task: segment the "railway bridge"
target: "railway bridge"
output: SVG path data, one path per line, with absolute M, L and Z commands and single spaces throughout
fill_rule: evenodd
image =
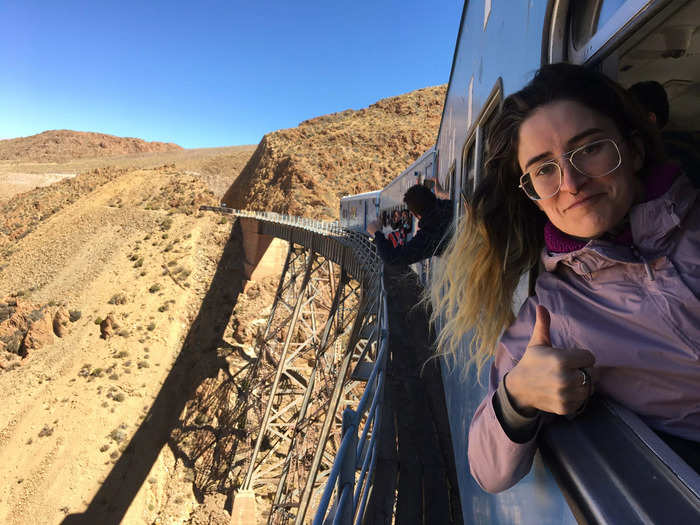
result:
M 245 457 L 245 474 L 233 501 L 232 523 L 254 523 L 266 517 L 268 523 L 391 523 L 394 516 L 401 516 L 405 523 L 421 523 L 430 516 L 442 523 L 461 523 L 461 512 L 439 367 L 435 361 L 420 375 L 431 346 L 428 311 L 416 307 L 422 296 L 416 275 L 384 268 L 368 236 L 340 228 L 337 224 L 267 212 L 252 212 L 219 207 L 202 208 L 236 217 L 242 229 L 246 271 L 251 274 L 274 237 L 288 242 L 288 249 L 266 325 L 257 336 L 254 362 L 241 381 L 247 393 L 236 401 L 242 406 L 234 410 L 254 436 L 254 444 Z M 256 492 L 272 485 L 277 486 L 268 508 L 255 510 Z M 424 389 L 427 379 L 433 388 Z

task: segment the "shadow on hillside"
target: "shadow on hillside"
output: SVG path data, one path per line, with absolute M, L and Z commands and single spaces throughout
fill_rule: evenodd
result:
M 206 494 L 219 493 L 227 495 L 225 509 L 231 511 L 233 491 L 235 490 L 250 451 L 252 430 L 248 412 L 254 407 L 256 398 L 249 387 L 256 375 L 257 360 L 251 358 L 241 351 L 238 356 L 239 360 L 246 363 L 233 374 L 228 370 L 222 370 L 217 379 L 205 379 L 200 385 L 195 395 L 187 404 L 187 412 L 172 431 L 168 442 L 174 457 L 193 471 L 193 490 L 196 498 L 202 503 Z M 221 346 L 224 350 L 233 351 L 237 349 L 224 342 Z
M 170 445 L 179 459 L 185 459 L 171 439 L 171 432 L 181 426 L 180 415 L 188 402 L 207 378 L 216 378 L 220 370 L 228 370 L 227 362 L 218 355 L 216 349 L 222 342 L 222 337 L 245 281 L 242 263 L 243 246 L 241 226 L 236 222 L 228 239 L 212 282 L 174 364 L 151 408 L 130 442 L 95 495 L 84 513 L 69 515 L 64 519 L 63 524 L 108 524 L 120 522 L 149 474 L 163 446 Z M 232 388 L 233 378 L 228 379 L 226 388 Z

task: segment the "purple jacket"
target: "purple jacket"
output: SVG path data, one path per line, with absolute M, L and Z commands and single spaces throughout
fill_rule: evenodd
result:
M 697 191 L 684 176 L 679 176 L 664 194 L 630 209 L 631 246 L 596 239 L 569 253 L 551 253 L 545 248 L 542 258 L 546 271 L 536 281 L 536 295 L 525 302 L 515 322 L 503 335 L 491 369 L 489 392 L 476 411 L 470 426 L 468 455 L 471 473 L 483 489 L 497 493 L 512 486 L 529 471 L 536 448 L 536 439 L 521 444 L 511 441 L 502 429 L 494 411 L 492 397 L 502 378 L 522 358 L 534 325 L 536 303 L 543 304 L 550 312 L 552 346 L 563 348 L 577 347 L 590 350 L 596 357 L 596 391 L 612 398 L 635 412 L 651 427 L 687 439 L 700 441 L 700 206 L 695 206 Z

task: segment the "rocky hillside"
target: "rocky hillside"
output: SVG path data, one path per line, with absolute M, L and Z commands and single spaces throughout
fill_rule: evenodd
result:
M 372 190 L 384 186 L 435 143 L 445 95 L 445 85 L 421 89 L 401 96 L 384 99 L 364 109 L 350 110 L 323 116 L 302 122 L 298 127 L 276 131 L 265 135 L 251 159 L 226 193 L 223 200 L 229 207 L 257 210 L 268 210 L 318 218 L 337 219 L 340 196 Z
M 31 136 L 4 140 L 0 140 L 0 160 L 17 160 L 43 162 L 60 162 L 71 159 L 91 157 L 107 157 L 119 155 L 138 153 L 151 153 L 183 150 L 178 144 L 158 142 L 148 142 L 138 138 L 120 137 L 100 133 L 65 130 L 50 130 Z

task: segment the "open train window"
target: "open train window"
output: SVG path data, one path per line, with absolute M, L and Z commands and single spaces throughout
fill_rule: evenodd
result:
M 628 89 L 640 82 L 656 82 L 665 90 L 669 103 L 668 122 L 657 121 L 668 156 L 682 165 L 697 187 L 700 168 L 700 1 L 580 1 L 569 1 L 571 23 L 569 61 L 598 68 Z M 657 463 L 645 469 L 653 474 L 655 480 L 667 474 L 674 487 L 666 498 L 677 498 L 675 502 L 663 506 L 661 513 L 676 512 L 683 517 L 682 505 L 687 501 L 693 502 L 695 519 L 697 515 L 700 479 L 683 460 L 674 453 L 641 420 L 631 421 L 635 417 L 623 416 L 625 433 L 631 432 L 645 445 L 636 448 Z M 633 485 L 637 482 L 636 474 L 645 470 L 637 467 L 633 473 L 621 475 L 622 468 L 612 466 L 622 450 L 631 451 L 633 447 L 617 445 L 601 467 L 607 472 L 617 472 L 617 479 Z M 590 423 L 611 428 L 609 444 L 617 439 L 614 420 L 605 423 L 591 418 Z M 656 96 L 640 101 L 651 113 Z M 573 446 L 572 457 L 580 457 L 581 446 Z M 667 514 L 666 521 L 687 522 Z M 602 487 L 601 480 L 596 477 L 590 486 Z M 552 60 L 553 39 L 556 35 L 552 31 L 549 60 Z M 604 457 L 600 444 L 596 442 L 597 456 Z M 557 435 L 557 447 L 568 439 Z M 577 487 L 577 493 L 596 494 Z M 569 463 L 566 471 L 573 472 L 577 469 Z M 577 44 L 580 48 L 572 55 L 571 48 Z M 585 470 L 591 469 L 591 462 L 585 461 Z M 579 426 L 575 433 L 579 436 L 583 427 Z M 632 490 L 624 490 L 624 494 L 633 494 Z M 609 491 L 605 491 L 603 499 L 609 497 Z M 648 501 L 658 501 L 656 495 Z M 643 96 L 644 91 L 639 91 L 637 96 Z
M 598 61 L 609 56 L 612 51 L 630 40 L 638 39 L 648 29 L 650 20 L 658 20 L 659 15 L 670 10 L 677 10 L 683 1 L 659 0 L 655 1 L 643 0 L 570 0 L 566 2 L 559 2 L 552 15 L 549 48 L 550 54 L 549 59 L 553 61 L 565 59 L 570 62 L 581 64 L 588 63 L 592 60 Z M 553 40 L 561 38 L 562 34 L 560 26 L 562 18 L 567 10 L 569 23 L 568 36 L 568 55 L 563 57 L 559 44 Z
M 616 49 L 607 61 L 611 64 L 607 69 L 616 71 L 618 82 L 628 88 L 641 82 L 655 81 L 662 86 L 668 100 L 668 119 L 657 120 L 668 157 L 681 164 L 686 173 L 697 186 L 700 175 L 700 2 L 694 1 L 677 8 L 672 5 L 648 23 L 649 28 L 630 44 Z M 647 100 L 639 100 L 650 112 L 655 104 L 652 96 Z

